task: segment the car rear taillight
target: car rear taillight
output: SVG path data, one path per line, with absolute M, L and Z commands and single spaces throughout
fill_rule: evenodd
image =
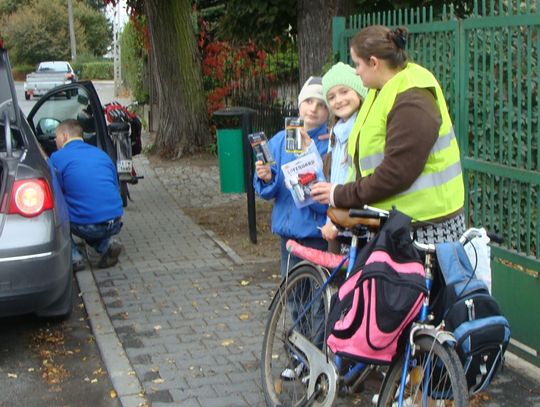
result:
M 67 73 L 65 77 L 67 78 L 65 79 L 72 80 L 74 77 L 75 76 L 71 73 Z
M 50 188 L 46 180 L 41 178 L 39 179 L 31 179 L 15 181 L 9 206 L 8 213 L 11 214 L 18 214 L 27 217 L 33 217 L 37 216 L 46 210 L 50 210 L 54 207 L 53 200 Z

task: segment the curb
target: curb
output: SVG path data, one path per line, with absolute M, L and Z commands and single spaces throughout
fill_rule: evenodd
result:
M 144 395 L 144 391 L 141 384 L 136 375 L 112 324 L 106 311 L 96 284 L 92 271 L 80 271 L 75 274 L 83 300 L 94 337 L 95 337 L 101 356 L 118 397 L 123 407 L 137 407 L 149 404 Z
M 245 264 L 245 261 L 230 247 L 216 236 L 214 232 L 201 227 L 202 230 L 221 248 L 225 253 L 236 265 L 240 265 Z M 195 223 L 193 219 L 191 220 Z
M 540 385 L 540 368 L 536 366 L 524 359 L 509 351 L 507 351 L 504 356 L 504 360 L 506 365 L 513 369 L 522 373 L 526 377 Z

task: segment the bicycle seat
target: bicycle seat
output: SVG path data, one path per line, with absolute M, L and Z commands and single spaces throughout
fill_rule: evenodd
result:
M 367 227 L 368 229 L 376 231 L 380 228 L 380 219 L 367 218 L 359 217 L 353 217 L 349 216 L 349 210 L 340 208 L 329 208 L 327 214 L 331 221 L 336 225 L 346 229 L 351 229 L 356 226 L 362 225 Z

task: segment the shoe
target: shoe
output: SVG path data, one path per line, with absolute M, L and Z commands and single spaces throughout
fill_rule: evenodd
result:
M 117 264 L 119 256 L 122 250 L 122 245 L 113 241 L 109 246 L 109 247 L 105 253 L 101 258 L 98 263 L 98 268 L 108 268 L 113 266 Z
M 109 247 L 108 251 L 109 250 L 112 256 L 117 257 L 119 256 L 123 248 L 123 245 L 120 243 L 116 241 L 111 241 Z
M 281 374 L 281 378 L 288 381 L 298 379 L 304 369 L 304 364 L 300 362 L 297 366 L 293 368 L 289 367 L 284 369 Z
M 80 261 L 73 262 L 72 265 L 73 272 L 76 272 L 84 270 L 86 266 L 83 260 L 78 260 Z

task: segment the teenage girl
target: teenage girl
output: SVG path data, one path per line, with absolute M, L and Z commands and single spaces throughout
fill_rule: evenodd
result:
M 328 151 L 325 161 L 325 176 L 331 183 L 344 184 L 349 178 L 354 179 L 349 173 L 350 169 L 354 167 L 350 161 L 348 153 L 348 139 L 363 101 L 367 94 L 367 89 L 360 78 L 352 67 L 339 61 L 322 77 L 323 94 L 330 110 L 336 121 L 332 129 Z M 328 220 L 321 230 L 323 238 L 329 242 L 329 251 L 336 253 L 341 252 L 341 244 L 337 238 L 339 230 Z

